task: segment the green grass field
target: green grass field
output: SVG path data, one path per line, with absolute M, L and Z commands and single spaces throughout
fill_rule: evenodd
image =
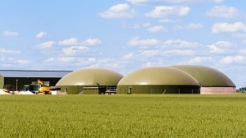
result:
M 189 138 L 200 137 L 208 138 L 229 137 L 246 137 L 246 95 L 242 94 L 234 95 L 79 95 L 57 96 L 22 96 L 18 95 L 4 96 L 0 96 L 0 137 L 3 138 L 13 137 L 30 138 L 44 137 L 59 138 L 85 137 L 126 138 L 138 138 L 149 137 L 154 138 L 158 137 L 162 138 L 166 137 L 170 138 L 185 137 Z

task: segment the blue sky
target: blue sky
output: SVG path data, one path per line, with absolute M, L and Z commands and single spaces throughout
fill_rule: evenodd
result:
M 238 88 L 246 85 L 246 11 L 245 9 L 246 1 L 238 0 L 147 0 L 108 0 L 104 1 L 92 0 L 88 1 L 76 0 L 24 0 L 20 1 L 12 0 L 1 0 L 0 5 L 0 69 L 71 70 L 90 67 L 95 67 L 111 69 L 125 75 L 132 71 L 143 67 L 154 66 L 166 66 L 180 64 L 187 64 L 208 66 L 219 70 L 231 78 Z

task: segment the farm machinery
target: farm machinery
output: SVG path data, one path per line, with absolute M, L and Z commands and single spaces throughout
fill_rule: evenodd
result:
M 14 85 L 10 84 L 5 84 L 7 85 L 4 85 L 2 90 L 7 93 L 11 93 L 9 92 L 14 91 L 14 87 L 15 89 Z
M 22 89 L 24 91 L 30 91 L 36 94 L 42 93 L 43 94 L 48 95 L 46 94 L 51 94 L 50 90 L 50 86 L 47 85 L 42 81 L 38 79 L 36 83 L 37 84 L 24 85 Z

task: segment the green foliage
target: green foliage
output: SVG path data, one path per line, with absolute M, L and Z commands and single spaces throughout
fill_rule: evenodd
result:
M 160 138 L 195 137 L 246 137 L 246 109 L 246 95 L 242 94 L 234 95 L 79 95 L 57 96 L 0 96 L 0 137 L 8 138 L 12 137 L 27 138 L 50 137 L 54 138 L 71 137 L 100 137 L 111 138 L 126 137 L 124 138 L 133 137 L 143 138 L 146 137 Z
M 238 91 L 240 92 L 244 92 L 245 94 L 246 90 L 246 87 L 242 87 L 241 89 L 240 87 Z

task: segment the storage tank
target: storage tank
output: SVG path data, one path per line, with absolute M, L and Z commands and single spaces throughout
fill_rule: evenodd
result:
M 142 68 L 134 71 L 130 73 L 121 79 L 117 86 L 117 92 L 120 94 L 191 94 L 189 93 L 199 94 L 200 92 L 200 86 L 197 80 L 187 73 L 181 70 L 175 68 L 169 67 L 149 67 L 145 68 Z
M 66 92 L 69 94 L 80 94 L 78 93 L 85 94 L 99 94 L 112 93 L 116 93 L 116 87 L 118 83 L 123 76 L 120 74 L 114 71 L 106 69 L 94 68 L 84 68 L 86 69 L 82 69 L 76 70 L 66 75 L 59 80 L 55 86 L 60 87 L 62 92 Z
M 203 66 L 193 65 L 174 65 L 176 66 L 171 66 L 171 67 L 179 69 L 183 71 L 184 71 L 192 76 L 198 81 L 201 86 L 200 94 L 232 94 L 236 93 L 236 87 L 232 80 L 223 73 L 213 68 Z

